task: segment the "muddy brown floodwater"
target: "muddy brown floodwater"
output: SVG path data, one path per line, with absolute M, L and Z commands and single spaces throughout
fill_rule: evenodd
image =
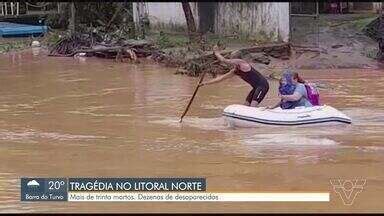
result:
M 321 89 L 321 102 L 335 107 L 350 116 L 353 121 L 352 125 L 320 127 L 264 127 L 249 129 L 231 129 L 226 127 L 221 116 L 222 111 L 228 104 L 241 103 L 249 90 L 248 85 L 239 79 L 229 80 L 219 84 L 201 88 L 182 125 L 177 122 L 193 91 L 198 79 L 173 74 L 175 70 L 157 65 L 118 63 L 111 60 L 59 58 L 47 57 L 42 53 L 35 55 L 28 51 L 0 56 L 0 212 L 7 212 L 202 212 L 246 212 L 315 211 L 326 212 L 357 211 L 374 212 L 383 211 L 384 185 L 384 111 L 384 72 L 376 70 L 332 70 L 300 71 L 307 80 L 318 82 L 326 88 Z M 303 192 L 323 191 L 331 193 L 331 201 L 324 203 L 264 203 L 260 202 L 228 203 L 130 203 L 126 202 L 108 203 L 37 202 L 33 203 L 20 203 L 20 177 L 100 177 L 207 177 L 207 191 L 216 192 L 276 191 Z M 351 206 L 345 206 L 330 185 L 330 178 L 351 179 L 366 179 L 367 184 Z M 276 82 L 271 81 L 271 89 L 262 105 L 271 105 L 277 101 Z

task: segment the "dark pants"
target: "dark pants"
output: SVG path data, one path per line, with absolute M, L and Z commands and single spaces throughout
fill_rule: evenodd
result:
M 269 89 L 269 85 L 268 84 L 263 86 L 259 86 L 257 87 L 252 89 L 249 93 L 246 99 L 246 101 L 250 104 L 251 104 L 252 100 L 257 101 L 259 104 L 263 100 L 267 93 Z

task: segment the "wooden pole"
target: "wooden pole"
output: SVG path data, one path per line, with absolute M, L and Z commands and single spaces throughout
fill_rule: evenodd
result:
M 185 110 L 180 119 L 179 123 L 182 123 L 182 120 L 184 116 L 185 116 L 189 109 L 191 104 L 192 104 L 193 101 L 200 86 L 200 85 L 202 82 L 206 73 L 206 71 L 205 69 L 201 76 L 199 81 L 191 98 Z

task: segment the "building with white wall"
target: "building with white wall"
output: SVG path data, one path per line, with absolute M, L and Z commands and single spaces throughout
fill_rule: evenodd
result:
M 271 41 L 283 41 L 287 42 L 289 39 L 289 2 L 190 2 L 196 25 L 200 32 L 205 32 L 210 31 L 217 34 L 235 34 L 253 38 L 264 37 Z M 140 17 L 148 17 L 151 28 L 186 29 L 186 22 L 181 2 L 135 2 L 133 5 L 135 23 L 139 22 Z

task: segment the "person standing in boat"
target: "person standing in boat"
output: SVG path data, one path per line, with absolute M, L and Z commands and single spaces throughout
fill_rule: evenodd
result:
M 244 104 L 244 105 L 249 106 L 255 107 L 259 105 L 262 101 L 266 95 L 269 89 L 269 84 L 266 78 L 252 67 L 247 61 L 240 59 L 227 59 L 222 56 L 217 50 L 217 45 L 214 48 L 214 54 L 219 61 L 220 61 L 231 65 L 235 67 L 229 71 L 229 72 L 225 74 L 210 80 L 206 82 L 203 82 L 199 85 L 202 86 L 220 82 L 224 80 L 235 76 L 236 75 L 252 86 L 252 90 L 249 93 Z

